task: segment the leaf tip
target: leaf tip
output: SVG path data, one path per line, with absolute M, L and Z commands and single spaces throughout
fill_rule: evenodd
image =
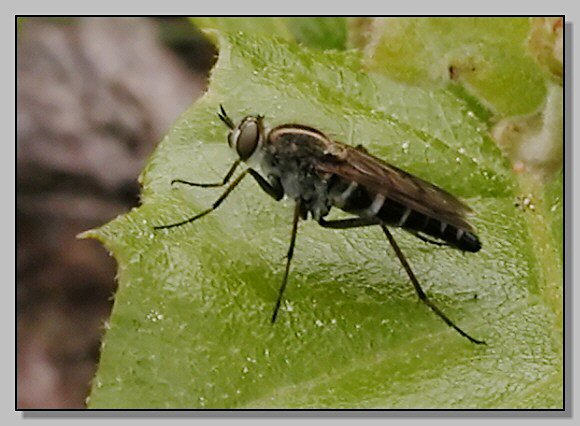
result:
M 100 234 L 97 229 L 91 229 L 82 232 L 76 235 L 76 239 L 90 239 L 88 238 L 98 239 L 100 238 Z

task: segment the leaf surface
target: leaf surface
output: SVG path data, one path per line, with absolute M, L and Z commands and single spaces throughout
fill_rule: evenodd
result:
M 86 235 L 101 239 L 119 263 L 119 285 L 89 406 L 95 408 L 557 408 L 562 406 L 561 310 L 545 290 L 561 294 L 561 283 L 549 281 L 537 253 L 528 212 L 513 206 L 520 193 L 510 166 L 489 137 L 487 127 L 464 99 L 445 89 L 418 88 L 360 71 L 360 59 L 355 53 L 312 50 L 268 36 L 214 32 L 220 51 L 207 94 L 180 117 L 158 148 L 141 177 L 143 206 Z M 291 201 L 274 202 L 249 179 L 241 184 L 217 211 L 192 224 L 156 232 L 151 226 L 176 222 L 204 210 L 220 195 L 220 189 L 203 189 L 169 185 L 174 178 L 200 182 L 219 181 L 235 158 L 225 140 L 226 130 L 216 114 L 221 103 L 236 122 L 248 114 L 264 114 L 269 125 L 295 122 L 313 126 L 346 143 L 364 145 L 372 154 L 436 184 L 464 199 L 477 212 L 473 219 L 484 248 L 476 255 L 435 247 L 397 230 L 393 232 L 427 293 L 443 311 L 473 336 L 486 340 L 487 346 L 475 346 L 448 327 L 420 302 L 380 229 L 326 231 L 311 221 L 301 223 L 285 301 L 275 326 L 269 322 L 283 272 L 292 219 Z M 542 210 L 533 214 L 548 230 L 553 218 Z

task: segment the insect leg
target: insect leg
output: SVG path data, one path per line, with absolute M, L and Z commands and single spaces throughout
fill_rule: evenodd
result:
M 256 181 L 263 190 L 269 195 L 277 201 L 281 200 L 284 195 L 284 191 L 279 181 L 275 181 L 275 183 L 270 183 L 265 179 L 257 172 L 252 169 L 248 169 L 250 174 Z
M 282 283 L 279 292 L 278 297 L 274 309 L 271 321 L 275 323 L 287 282 L 291 260 L 293 255 L 297 232 L 298 224 L 300 217 L 301 209 L 301 205 L 300 201 L 297 201 L 295 207 L 293 220 L 293 224 L 289 249 L 287 255 L 287 259 L 285 271 Z
M 412 232 L 410 232 L 410 233 L 419 239 L 427 243 L 433 244 L 439 246 L 451 246 L 450 244 L 443 242 L 436 241 L 426 237 L 418 233 Z
M 476 344 L 485 344 L 485 342 L 472 337 L 457 326 L 429 299 L 422 289 L 409 264 L 392 235 L 385 225 L 381 225 L 382 229 L 394 250 L 399 260 L 403 266 L 415 289 L 421 301 L 424 303 L 449 326 L 453 328 L 461 335 Z
M 380 221 L 376 219 L 362 218 L 358 217 L 354 218 L 327 221 L 322 218 L 318 220 L 319 225 L 325 228 L 336 229 L 345 229 L 376 225 L 380 224 Z
M 227 197 L 231 192 L 247 175 L 249 168 L 243 172 L 233 181 L 219 198 L 213 203 L 211 207 L 190 218 L 184 220 L 179 222 L 167 225 L 154 226 L 153 229 L 166 229 L 175 227 L 190 223 L 202 217 L 215 210 Z
M 225 186 L 229 181 L 239 164 L 240 164 L 241 160 L 237 159 L 233 164 L 228 171 L 221 182 L 215 183 L 195 183 L 187 181 L 180 179 L 175 179 L 171 181 L 171 184 L 178 183 L 185 184 L 190 186 L 206 188 L 213 187 L 218 187 Z

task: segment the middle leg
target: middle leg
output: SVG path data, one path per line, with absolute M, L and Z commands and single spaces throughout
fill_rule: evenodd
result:
M 293 256 L 295 244 L 297 233 L 298 223 L 300 218 L 301 208 L 301 202 L 297 201 L 295 205 L 291 238 L 289 249 L 287 255 L 287 259 L 285 271 L 283 279 L 275 306 L 271 320 L 272 323 L 275 323 L 281 303 L 282 299 L 287 283 L 291 261 Z

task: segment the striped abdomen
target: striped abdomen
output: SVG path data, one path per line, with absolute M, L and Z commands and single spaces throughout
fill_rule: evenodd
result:
M 444 222 L 437 218 L 406 207 L 400 203 L 381 194 L 374 194 L 355 182 L 349 182 L 344 179 L 335 177 L 331 182 L 329 189 L 333 206 L 337 207 L 344 211 L 364 217 L 376 217 L 389 226 L 400 227 L 414 234 L 424 234 L 441 240 L 463 251 L 476 252 L 480 250 L 481 245 L 476 235 L 469 230 L 460 228 Z

